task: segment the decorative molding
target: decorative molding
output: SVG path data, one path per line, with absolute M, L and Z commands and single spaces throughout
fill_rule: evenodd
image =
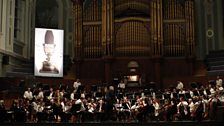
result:
M 115 21 L 117 23 L 128 21 L 132 21 L 135 20 L 145 22 L 149 22 L 152 20 L 150 18 L 138 17 L 126 17 L 122 18 L 116 18 Z
M 214 36 L 214 32 L 213 29 L 207 29 L 206 34 L 207 37 L 210 38 Z

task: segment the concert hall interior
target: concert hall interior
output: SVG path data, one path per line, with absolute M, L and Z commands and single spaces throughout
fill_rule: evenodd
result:
M 71 125 L 75 123 L 80 125 L 94 122 L 93 126 L 105 123 L 130 124 L 143 123 L 153 125 L 215 125 L 224 119 L 224 91 L 223 87 L 224 69 L 224 0 L 219 0 L 0 0 L 0 124 L 20 123 L 33 124 L 46 124 L 50 123 Z

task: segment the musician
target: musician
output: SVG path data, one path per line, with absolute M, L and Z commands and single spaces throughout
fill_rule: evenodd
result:
M 6 116 L 7 118 L 6 113 L 7 115 L 6 109 L 4 103 L 4 101 L 2 100 L 0 100 L 0 122 L 2 122 L 6 121 Z
M 70 100 L 65 97 L 64 97 L 62 101 L 61 99 L 61 104 L 62 110 L 60 114 L 61 120 L 61 122 L 68 122 L 70 117 L 71 117 L 71 113 L 70 112 L 72 105 L 70 101 Z
M 59 92 L 58 90 L 55 94 L 54 100 L 52 101 L 54 101 L 52 106 L 54 118 L 55 121 L 58 122 L 60 117 L 60 115 L 62 111 L 61 100 L 59 96 Z
M 27 88 L 27 89 L 24 93 L 23 97 L 26 99 L 30 100 L 30 102 L 33 98 L 33 94 L 31 90 L 31 88 Z
M 174 87 L 171 93 L 171 97 L 170 95 L 171 99 L 176 98 L 174 99 L 178 99 L 178 93 L 176 89 Z
M 79 78 L 77 78 L 75 82 L 73 84 L 74 91 L 77 92 L 80 85 L 81 86 L 82 85 Z
M 154 112 L 154 118 L 155 120 L 159 120 L 159 115 L 160 111 L 158 110 L 160 110 L 160 106 L 159 101 L 158 99 L 153 99 L 153 105 L 155 109 Z
M 109 86 L 109 90 L 106 89 L 105 92 L 106 90 L 105 99 L 105 121 L 110 120 L 114 120 L 113 115 L 114 117 L 114 113 L 113 111 L 114 107 L 114 103 L 116 103 L 115 93 L 114 92 L 114 88 L 113 86 Z
M 118 83 L 118 87 L 117 87 L 119 91 L 120 89 L 120 92 L 124 93 L 125 91 L 125 86 L 126 86 L 123 79 L 121 79 L 119 85 Z
M 122 119 L 123 115 L 124 117 L 122 109 L 123 107 L 120 99 L 117 99 L 117 101 L 114 105 L 115 111 L 114 112 L 116 115 L 117 119 L 115 120 L 122 121 L 123 117 Z
M 164 99 L 171 99 L 171 94 L 169 89 L 165 89 L 164 92 Z
M 130 119 L 131 111 L 131 104 L 128 98 L 128 97 L 125 96 L 122 101 L 122 111 L 124 115 L 123 118 L 124 121 L 128 121 Z
M 183 89 L 184 87 L 184 86 L 183 82 L 179 81 L 177 81 L 177 84 L 176 89 L 179 90 Z
M 211 94 L 209 100 L 208 101 L 209 109 L 208 107 L 209 115 L 209 119 L 214 120 L 217 118 L 217 107 L 219 102 L 215 94 Z
M 140 97 L 140 99 L 136 102 L 138 102 L 137 105 L 137 112 L 136 117 L 139 122 L 145 121 L 146 111 L 147 113 L 146 106 L 147 106 L 146 102 L 145 97 Z
M 211 83 L 210 82 L 208 87 L 211 94 L 212 95 L 216 93 L 216 91 L 215 86 Z
M 202 99 L 201 98 L 203 97 L 198 96 L 200 97 L 195 97 L 194 101 L 195 99 L 195 119 L 198 121 L 202 121 L 203 117 L 203 108 Z
M 54 97 L 54 90 L 51 86 L 51 88 L 48 89 L 50 90 L 45 91 L 44 94 L 45 99 L 51 101 Z
M 45 101 L 45 104 L 44 111 L 46 115 L 46 119 L 44 120 L 51 121 L 56 121 L 54 120 L 54 116 L 53 109 L 54 99 L 53 98 L 50 100 Z
M 75 101 L 75 105 L 78 106 L 79 106 L 77 110 L 76 109 L 76 114 L 78 114 L 78 121 L 83 122 L 85 121 L 86 117 L 85 118 L 85 113 L 87 110 L 87 105 L 86 107 L 87 103 L 86 105 L 87 102 L 85 98 L 86 97 L 82 97 L 82 95 L 80 98 Z
M 36 110 L 37 114 L 36 112 L 37 120 L 37 122 L 41 122 L 46 120 L 46 113 L 44 112 L 45 106 L 45 102 L 43 101 L 43 97 L 42 99 L 38 99 L 37 102 Z
M 44 93 L 41 87 L 40 88 L 39 86 L 37 95 L 34 96 L 37 100 L 42 99 L 44 99 Z
M 94 116 L 96 115 L 94 114 L 96 110 L 96 106 L 97 106 L 94 99 L 90 99 L 92 98 L 90 97 L 86 104 L 86 106 L 87 110 L 85 114 L 87 121 L 94 121 L 95 117 Z
M 181 98 L 181 97 L 185 98 L 185 91 L 182 87 L 182 89 L 180 89 L 178 93 L 178 97 Z
M 203 107 L 203 119 L 208 119 L 208 101 L 207 96 L 203 95 L 202 97 L 201 95 L 201 100 Z
M 10 109 L 14 114 L 14 121 L 17 122 L 25 122 L 26 120 L 26 115 L 25 111 L 22 101 L 23 100 L 17 99 L 15 100 L 14 100 L 12 105 Z
M 179 114 L 178 117 L 179 115 L 179 120 L 186 120 L 188 117 L 189 112 L 188 111 L 188 102 L 186 101 L 185 100 L 183 97 L 180 97 L 180 101 L 177 105 L 177 113 Z
M 97 122 L 102 121 L 103 121 L 104 117 L 105 107 L 105 103 L 103 99 L 100 99 L 97 101 L 95 113 L 96 115 L 96 120 Z
M 191 120 L 195 120 L 195 106 L 193 101 L 194 100 L 190 98 L 189 100 L 188 98 L 188 105 L 190 114 L 190 118 Z
M 31 101 L 29 100 L 24 100 L 24 109 L 26 113 L 27 120 L 31 121 L 31 116 L 32 110 Z
M 172 108 L 171 100 L 169 99 L 165 99 L 164 102 L 162 109 L 163 107 L 163 114 L 164 112 L 163 118 L 167 121 L 171 121 L 172 119 L 172 111 L 171 106 Z
M 77 99 L 76 95 L 76 91 L 74 89 L 73 91 L 70 95 L 70 99 L 72 100 L 76 100 Z
M 218 85 L 217 84 L 216 89 L 217 94 L 222 94 L 224 90 L 222 86 Z
M 219 87 L 217 86 L 222 87 L 223 80 L 222 79 L 220 76 L 217 76 L 216 79 L 216 87 Z

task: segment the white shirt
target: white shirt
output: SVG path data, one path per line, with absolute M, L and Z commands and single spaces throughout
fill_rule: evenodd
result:
M 188 106 L 189 106 L 189 110 L 191 114 L 194 110 L 195 106 L 193 102 L 190 102 Z
M 79 89 L 78 88 L 81 84 L 81 82 L 74 82 L 73 85 L 75 92 Z
M 34 99 L 33 98 L 33 95 L 31 91 L 26 91 L 25 90 L 24 95 L 25 100 L 26 98 L 30 100 Z
M 118 86 L 118 88 L 125 89 L 125 83 L 119 83 Z
M 222 86 L 222 79 L 220 78 L 216 80 L 216 85 L 218 86 Z
M 73 100 L 75 99 L 75 96 L 74 98 L 75 94 L 73 91 L 70 95 L 70 99 Z
M 43 91 L 40 91 L 36 97 L 36 99 L 40 99 L 44 98 L 44 96 Z

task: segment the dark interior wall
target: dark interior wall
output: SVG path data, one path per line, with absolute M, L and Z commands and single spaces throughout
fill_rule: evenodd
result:
M 82 61 L 81 60 L 80 71 L 80 79 L 84 81 L 84 83 L 93 84 L 102 82 L 104 77 L 104 63 L 102 59 L 86 59 Z
M 58 5 L 57 0 L 37 0 L 36 5 L 36 14 L 35 23 L 35 27 L 52 28 L 58 28 Z
M 167 77 L 173 77 L 177 76 L 175 77 L 188 76 L 192 76 L 194 67 L 194 59 L 187 59 L 184 57 L 178 58 L 174 57 L 176 58 L 164 58 L 161 63 L 161 67 L 162 75 L 160 76 Z
M 114 78 L 118 78 L 120 79 L 127 75 L 134 75 L 136 74 L 141 76 L 142 78 L 143 83 L 147 83 L 149 81 L 153 81 L 154 74 L 154 69 L 152 61 L 150 58 L 141 58 L 121 57 L 117 57 L 116 58 L 112 58 L 109 62 L 103 58 L 95 59 L 85 59 L 81 61 L 79 66 L 78 65 L 75 67 L 79 67 L 79 69 L 80 75 L 78 72 L 78 74 L 83 83 L 84 83 L 88 86 L 91 86 L 92 84 L 96 85 L 104 83 L 112 84 Z M 132 71 L 131 73 L 129 66 L 128 68 L 129 61 L 130 62 L 133 61 L 137 62 L 137 63 L 139 67 L 135 68 L 136 71 Z M 109 78 L 111 78 L 109 82 L 106 81 L 106 76 L 109 72 Z M 106 64 L 109 64 L 109 70 L 107 69 L 106 68 Z
M 142 78 L 142 83 L 148 84 L 153 81 L 157 83 L 156 87 L 163 87 L 163 82 L 164 84 L 163 78 L 179 78 L 183 76 L 192 76 L 193 70 L 193 66 L 194 59 L 178 58 L 169 58 L 157 59 L 146 57 L 118 57 L 111 59 L 109 63 L 110 69 L 111 70 L 105 70 L 105 63 L 106 63 L 104 59 L 86 59 L 81 62 L 80 68 L 80 78 L 84 81 L 89 85 L 93 84 L 106 82 L 105 79 L 106 75 L 109 73 L 111 80 L 107 83 L 112 83 L 112 79 L 114 78 L 118 78 L 120 79 L 126 75 L 134 75 L 136 74 L 141 76 Z M 128 65 L 130 61 L 134 61 L 137 62 L 138 66 L 135 71 L 131 71 Z

